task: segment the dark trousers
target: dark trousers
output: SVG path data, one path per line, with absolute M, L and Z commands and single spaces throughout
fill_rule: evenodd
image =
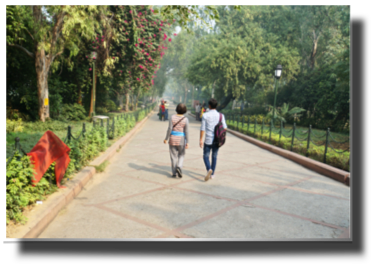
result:
M 214 144 L 210 145 L 204 144 L 203 153 L 203 159 L 207 170 L 208 172 L 211 168 L 213 170 L 212 175 L 214 175 L 215 169 L 216 167 L 218 150 L 219 150 L 218 144 Z M 212 149 L 212 166 L 210 163 L 210 155 Z

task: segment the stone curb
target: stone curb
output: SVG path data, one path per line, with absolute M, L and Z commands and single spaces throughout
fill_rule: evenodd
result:
M 339 169 L 321 162 L 305 157 L 301 155 L 266 143 L 243 134 L 239 132 L 227 129 L 227 133 L 228 132 L 248 142 L 256 145 L 262 148 L 281 156 L 291 160 L 299 164 L 316 172 L 329 177 L 340 182 L 350 186 L 350 173 L 346 171 Z M 192 116 L 195 117 L 195 114 L 187 113 Z
M 56 217 L 60 210 L 70 203 L 81 191 L 92 177 L 96 174 L 96 170 L 93 166 L 97 166 L 110 159 L 116 154 L 118 149 L 124 145 L 143 125 L 148 119 L 152 115 L 153 111 L 151 111 L 143 120 L 139 122 L 124 136 L 117 141 L 91 163 L 92 165 L 87 166 L 77 173 L 67 186 L 64 193 L 48 206 L 45 209 L 38 217 L 31 222 L 26 223 L 30 226 L 26 234 L 21 237 L 23 238 L 37 238 L 55 217 Z

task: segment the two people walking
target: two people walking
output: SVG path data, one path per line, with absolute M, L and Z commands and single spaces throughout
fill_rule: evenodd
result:
M 200 139 L 199 144 L 202 149 L 203 147 L 203 159 L 207 172 L 204 179 L 207 181 L 214 178 L 217 162 L 217 158 L 219 147 L 224 144 L 225 136 L 225 131 L 227 127 L 224 116 L 216 110 L 218 103 L 215 99 L 211 98 L 208 103 L 209 111 L 203 113 L 201 120 L 202 122 L 200 130 Z M 169 121 L 169 125 L 164 143 L 167 143 L 168 139 L 170 139 L 169 143 L 170 155 L 172 166 L 172 177 L 178 177 L 182 178 L 182 168 L 185 155 L 185 149 L 188 149 L 189 133 L 189 121 L 185 116 L 187 109 L 184 104 L 178 104 L 176 110 L 177 114 L 172 116 Z M 212 150 L 212 160 L 210 163 L 210 156 Z

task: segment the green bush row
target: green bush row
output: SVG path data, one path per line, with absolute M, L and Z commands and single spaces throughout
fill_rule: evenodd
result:
M 253 126 L 248 132 L 246 124 L 242 127 L 240 122 L 237 127 L 237 122 L 227 120 L 227 126 L 232 129 L 253 137 L 265 142 L 282 148 L 287 150 L 291 150 L 292 140 L 293 139 L 282 136 L 281 135 L 281 139 L 278 132 L 272 132 L 270 141 L 269 138 L 269 132 L 268 127 L 264 129 L 263 135 L 261 132 L 261 126 L 258 125 L 255 133 Z M 303 141 L 298 140 L 295 136 L 292 151 L 318 161 L 323 162 L 324 158 L 325 150 L 325 145 L 317 146 L 310 142 L 308 151 L 307 148 L 307 140 Z M 326 164 L 330 165 L 337 168 L 344 170 L 349 171 L 350 167 L 350 152 L 337 153 L 328 147 L 328 150 L 326 156 Z

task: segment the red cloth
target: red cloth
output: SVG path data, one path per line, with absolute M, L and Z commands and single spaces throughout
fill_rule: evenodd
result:
M 163 103 L 160 107 L 161 107 L 161 110 L 163 114 L 165 111 L 165 107 Z
M 56 162 L 55 168 L 56 182 L 58 187 L 64 188 L 60 183 L 65 173 L 67 168 L 70 161 L 69 155 L 68 155 L 71 149 L 58 137 L 51 131 L 48 129 L 33 148 L 27 155 L 31 157 L 31 160 L 34 165 L 35 173 L 34 177 L 33 186 L 40 181 L 42 177 L 48 169 L 50 165 L 54 162 Z

